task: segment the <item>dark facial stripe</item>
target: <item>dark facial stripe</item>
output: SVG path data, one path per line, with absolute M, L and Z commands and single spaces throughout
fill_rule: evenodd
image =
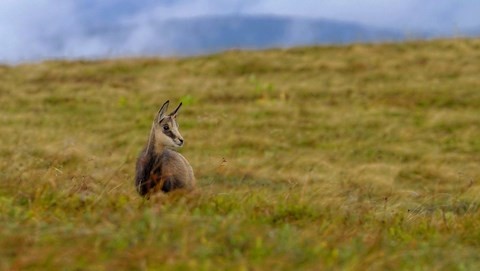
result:
M 172 131 L 170 130 L 166 130 L 168 131 L 163 131 L 164 134 L 169 137 L 173 139 L 176 139 L 176 137 Z

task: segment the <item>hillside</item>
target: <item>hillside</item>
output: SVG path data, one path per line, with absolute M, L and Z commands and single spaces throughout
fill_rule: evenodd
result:
M 58 61 L 0 67 L 0 266 L 0 270 L 111 270 L 115 269 L 154 270 L 320 270 L 475 270 L 479 268 L 480 225 L 479 200 L 480 184 L 480 40 L 458 40 L 387 44 L 310 47 L 247 52 L 239 51 L 189 58 L 156 59 L 152 58 L 87 61 Z M 178 121 L 186 145 L 180 151 L 190 160 L 198 179 L 198 189 L 191 193 L 179 192 L 143 200 L 134 191 L 133 178 L 136 156 L 146 142 L 152 119 L 159 106 L 168 99 L 185 103 Z

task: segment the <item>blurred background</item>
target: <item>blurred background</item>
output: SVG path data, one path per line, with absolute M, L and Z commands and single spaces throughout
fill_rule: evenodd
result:
M 201 0 L 194 1 L 176 0 L 157 1 L 153 0 L 105 0 L 101 1 L 85 0 L 1 0 L 0 5 L 0 63 L 12 64 L 50 59 L 88 59 L 133 56 L 184 56 L 210 53 L 230 49 L 254 49 L 319 44 L 341 44 L 359 42 L 374 42 L 447 37 L 461 37 L 480 36 L 480 1 L 470 0 L 297 0 Z

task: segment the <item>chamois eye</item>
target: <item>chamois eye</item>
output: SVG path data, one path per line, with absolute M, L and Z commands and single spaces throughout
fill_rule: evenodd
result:
M 164 125 L 163 128 L 164 131 L 168 131 L 169 130 L 169 126 L 168 125 Z

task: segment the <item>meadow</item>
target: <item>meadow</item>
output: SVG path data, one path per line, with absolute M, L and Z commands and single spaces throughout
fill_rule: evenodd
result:
M 0 67 L 0 270 L 480 270 L 480 39 L 454 39 L 385 44 L 364 44 L 250 51 L 231 51 L 219 54 L 186 58 L 149 58 L 79 61 L 56 61 Z M 167 98 L 174 104 L 184 102 L 178 120 L 186 145 L 179 150 L 192 164 L 198 181 L 196 191 L 158 194 L 146 200 L 137 195 L 133 182 L 136 157 L 146 142 L 153 116 Z

